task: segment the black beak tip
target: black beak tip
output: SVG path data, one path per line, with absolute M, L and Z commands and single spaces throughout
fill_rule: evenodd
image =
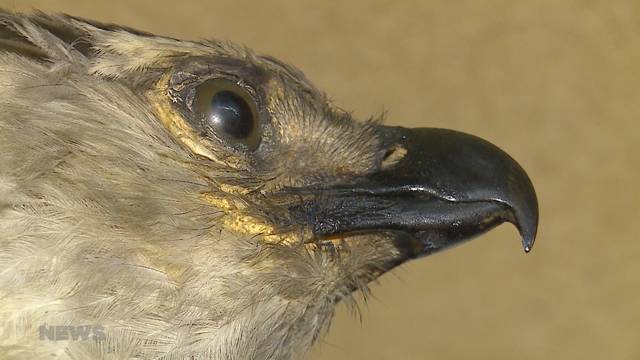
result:
M 522 240 L 523 246 L 525 253 L 529 253 L 532 249 L 535 241 L 535 237 L 532 235 L 526 234 L 522 234 Z
M 515 210 L 518 229 L 522 238 L 522 243 L 525 253 L 528 253 L 532 250 L 537 234 L 539 219 L 539 208 L 537 196 L 533 185 L 530 179 L 524 170 L 517 164 L 522 181 L 521 179 L 520 197 L 514 196 L 515 204 Z
M 539 218 L 538 209 L 538 204 L 536 195 L 532 185 L 530 185 L 521 193 L 522 197 L 518 198 L 514 196 L 513 200 L 516 200 L 511 205 L 514 217 L 513 221 L 510 221 L 517 227 L 522 239 L 522 243 L 525 253 L 529 253 L 532 249 L 536 238 Z M 522 170 L 522 174 L 526 177 L 526 182 L 530 184 L 530 181 Z
M 529 253 L 532 249 L 535 242 L 536 235 L 537 231 L 537 216 L 533 219 L 529 219 L 523 223 L 521 222 L 519 226 L 518 226 L 520 234 L 522 238 L 522 243 L 525 253 Z

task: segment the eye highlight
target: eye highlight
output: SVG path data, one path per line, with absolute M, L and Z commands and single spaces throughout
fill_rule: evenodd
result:
M 260 126 L 255 102 L 245 89 L 231 81 L 219 79 L 213 79 L 205 82 L 197 87 L 194 102 L 194 108 L 203 132 L 210 135 L 214 135 L 232 143 L 241 143 L 250 150 L 254 150 L 258 147 L 261 137 Z

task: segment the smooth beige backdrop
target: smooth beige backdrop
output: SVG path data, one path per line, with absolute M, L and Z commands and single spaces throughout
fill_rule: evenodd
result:
M 314 349 L 313 359 L 640 359 L 640 243 L 638 233 L 640 210 L 640 125 L 640 1 L 526 0 L 334 1 L 242 1 L 238 0 L 178 1 L 0 0 L 0 6 L 11 9 L 58 11 L 127 25 L 162 34 L 188 38 L 213 37 L 237 41 L 295 64 L 341 105 L 361 117 L 387 110 L 389 124 L 447 127 L 474 133 L 502 146 L 528 170 L 540 197 L 541 221 L 538 241 L 531 255 L 522 254 L 515 229 L 506 225 L 474 242 L 407 265 L 383 277 L 373 288 L 375 297 L 361 307 L 362 321 L 341 306 L 329 335 Z

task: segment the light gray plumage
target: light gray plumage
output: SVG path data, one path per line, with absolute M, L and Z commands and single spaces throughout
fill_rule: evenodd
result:
M 287 193 L 284 189 L 342 183 L 394 166 L 404 155 L 404 150 L 387 146 L 378 133 L 377 121 L 358 122 L 326 100 L 297 70 L 269 57 L 259 56 L 242 47 L 223 42 L 191 42 L 159 37 L 122 28 L 94 23 L 66 16 L 0 14 L 0 199 L 0 359 L 287 359 L 301 357 L 328 326 L 335 304 L 392 266 L 403 255 L 388 232 L 357 233 L 321 240 L 304 220 L 290 211 L 308 195 Z M 213 134 L 184 129 L 184 111 L 192 110 L 181 90 L 193 83 L 215 76 L 228 77 L 258 98 L 265 118 L 259 148 L 252 152 Z M 106 341 L 41 341 L 38 326 L 100 324 L 106 328 Z

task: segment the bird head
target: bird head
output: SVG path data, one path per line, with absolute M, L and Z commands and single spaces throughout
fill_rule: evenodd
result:
M 533 246 L 538 220 L 536 194 L 524 170 L 505 152 L 478 137 L 447 129 L 387 127 L 377 117 L 361 121 L 336 106 L 295 67 L 235 44 L 218 41 L 184 41 L 66 16 L 3 14 L 2 77 L 2 105 L 6 112 L 0 120 L 0 143 L 2 172 L 0 178 L 19 194 L 0 201 L 0 208 L 12 209 L 14 220 L 0 220 L 28 234 L 32 249 L 41 249 L 33 260 L 46 274 L 23 271 L 29 286 L 57 300 L 59 313 L 43 307 L 39 319 L 69 319 L 105 324 L 111 348 L 124 354 L 214 354 L 231 357 L 288 358 L 307 349 L 328 325 L 335 305 L 397 265 L 457 245 L 507 221 L 518 227 L 526 252 Z M 26 224 L 14 219 L 29 216 L 37 219 Z M 21 237 L 8 235 L 5 245 Z M 147 341 L 153 342 L 153 349 L 139 345 Z

